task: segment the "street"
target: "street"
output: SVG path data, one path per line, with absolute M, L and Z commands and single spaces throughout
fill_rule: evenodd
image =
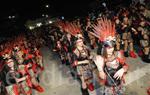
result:
M 39 93 L 35 91 L 34 90 L 34 95 L 82 95 L 81 93 L 80 86 L 79 82 L 71 76 L 70 71 L 70 69 L 66 66 L 61 64 L 60 60 L 55 52 L 51 52 L 47 47 L 44 47 L 41 49 L 44 60 L 44 65 L 45 69 L 43 73 L 40 75 L 41 79 L 40 83 L 45 90 L 44 93 Z M 150 85 L 150 64 L 143 63 L 140 59 L 141 58 L 132 59 L 134 58 L 127 58 L 127 62 L 129 65 L 129 70 L 126 76 L 125 77 L 125 95 L 147 95 L 147 89 Z M 100 88 L 97 88 L 95 91 L 91 92 L 90 91 L 91 95 L 102 95 L 98 92 L 100 92 Z

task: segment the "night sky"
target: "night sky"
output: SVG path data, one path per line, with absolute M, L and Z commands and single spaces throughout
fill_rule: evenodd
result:
M 42 14 L 46 15 L 47 14 L 50 16 L 54 17 L 57 16 L 63 16 L 67 17 L 80 16 L 87 14 L 87 12 L 89 9 L 89 4 L 95 0 L 2 0 L 0 2 L 0 37 L 5 35 L 6 36 L 7 36 L 18 33 L 18 32 L 15 31 L 22 31 L 22 28 L 27 20 L 34 20 L 40 18 L 42 18 Z M 15 16 L 15 18 L 11 19 L 9 19 L 9 16 Z M 44 7 L 47 5 L 49 5 L 49 8 Z
M 5 0 L 5 2 L 2 2 L 1 0 L 0 6 L 1 4 L 1 9 L 0 7 L 1 13 L 1 18 L 5 18 L 7 16 L 16 14 L 17 15 L 24 18 L 32 18 L 39 17 L 43 14 L 41 13 L 48 13 L 50 15 L 67 15 L 65 16 L 70 15 L 70 16 L 73 15 L 81 15 L 85 13 L 88 9 L 89 4 L 95 0 L 17 0 L 19 1 L 11 0 Z M 49 7 L 50 8 L 46 8 L 45 5 L 47 5 L 48 3 Z
M 58 16 L 64 16 L 70 18 L 71 18 L 75 16 L 84 16 L 93 9 L 100 6 L 98 2 L 109 1 L 117 3 L 115 2 L 125 1 L 129 1 L 129 0 L 1 0 L 0 2 L 0 36 L 2 36 L 1 33 L 6 34 L 8 31 L 8 34 L 12 34 L 16 32 L 13 31 L 22 31 L 18 29 L 21 28 L 27 20 L 34 20 L 38 18 L 42 18 L 42 14 L 48 14 L 48 15 L 53 17 Z M 13 19 L 9 19 L 9 16 L 15 16 L 15 18 Z M 44 7 L 47 5 L 49 5 L 49 8 Z
M 39 19 L 43 13 L 45 13 L 51 15 L 60 15 L 71 16 L 82 15 L 87 14 L 88 11 L 95 7 L 98 7 L 95 5 L 99 5 L 97 3 L 98 1 L 101 2 L 105 1 L 117 3 L 115 2 L 127 1 L 131 1 L 129 0 L 1 0 L 0 3 L 0 11 L 1 11 L 0 15 L 0 19 L 3 19 L 9 16 L 10 15 L 17 15 L 22 18 L 33 19 L 38 17 Z M 45 5 L 49 4 L 49 8 L 46 8 Z

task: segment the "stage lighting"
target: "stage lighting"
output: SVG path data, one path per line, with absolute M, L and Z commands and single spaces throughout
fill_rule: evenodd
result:
M 49 5 L 44 6 L 47 8 L 49 8 Z
M 40 27 L 42 24 L 43 23 L 37 23 L 37 27 Z
M 7 18 L 11 19 L 13 17 L 10 16 Z
M 48 17 L 48 15 L 46 15 L 44 16 Z
M 29 29 L 32 30 L 35 28 L 32 26 L 30 26 Z
M 42 14 L 43 17 L 46 15 Z
M 51 22 L 53 21 L 49 21 L 49 24 L 53 23 Z
M 64 16 L 62 16 L 61 18 L 63 21 L 64 17 Z

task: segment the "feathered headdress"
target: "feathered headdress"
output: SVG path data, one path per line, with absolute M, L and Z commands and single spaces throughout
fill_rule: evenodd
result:
M 102 41 L 113 40 L 115 37 L 115 24 L 114 24 L 109 20 L 105 18 L 101 19 L 96 23 L 98 24 L 92 25 L 94 33 L 91 33 Z
M 77 36 L 81 37 L 81 29 L 80 25 L 78 25 L 75 23 L 66 21 L 66 22 L 61 21 L 56 24 L 56 25 L 64 31 L 72 35 L 72 36 L 79 37 Z
M 98 38 L 100 38 L 98 39 L 104 43 L 104 45 L 112 46 L 112 42 L 115 41 L 115 35 L 116 31 L 115 28 L 115 24 L 111 22 L 113 21 L 106 19 L 108 18 L 103 18 L 99 20 L 98 20 L 97 24 L 92 25 L 93 29 L 94 32 L 90 32 L 91 34 Z
M 115 29 L 115 25 L 116 24 L 112 23 L 112 21 L 105 18 L 101 18 L 103 19 L 98 20 L 97 24 L 92 25 L 93 29 L 94 32 L 90 32 L 91 34 L 98 38 L 100 38 L 98 39 L 104 43 L 111 44 L 108 42 L 115 41 L 115 33 L 116 33 Z
M 59 20 L 55 22 L 55 26 L 63 30 L 64 30 L 65 24 L 65 22 L 61 20 Z

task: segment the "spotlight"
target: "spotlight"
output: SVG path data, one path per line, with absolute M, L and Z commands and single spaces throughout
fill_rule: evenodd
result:
M 42 24 L 43 23 L 37 23 L 37 27 L 40 27 Z
M 61 18 L 63 21 L 64 17 L 64 16 L 62 16 Z
M 49 24 L 53 23 L 51 22 L 53 21 L 49 21 Z
M 44 16 L 48 17 L 48 15 L 46 15 Z
M 47 8 L 49 8 L 49 5 L 44 6 Z
M 30 26 L 29 29 L 32 30 L 35 28 L 32 26 Z
M 46 15 L 42 14 L 43 17 Z
M 10 16 L 7 18 L 11 19 L 13 17 Z
M 12 18 L 15 18 L 15 16 L 12 16 Z

